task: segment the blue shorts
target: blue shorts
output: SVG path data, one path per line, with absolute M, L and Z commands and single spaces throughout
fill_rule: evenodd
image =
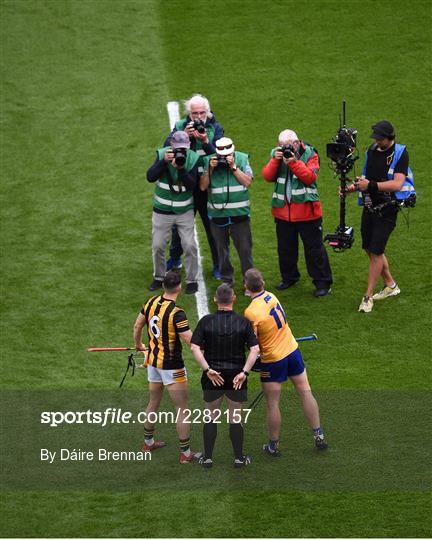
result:
M 262 363 L 261 366 L 260 378 L 262 383 L 269 382 L 285 382 L 289 377 L 302 374 L 305 369 L 305 367 L 299 347 L 290 354 L 278 362 Z

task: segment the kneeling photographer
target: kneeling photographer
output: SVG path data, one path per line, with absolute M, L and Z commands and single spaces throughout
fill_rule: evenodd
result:
M 371 138 L 376 140 L 369 148 L 366 153 L 362 177 L 356 177 L 356 181 L 345 189 L 347 193 L 359 191 L 359 203 L 363 205 L 363 209 L 361 225 L 362 245 L 369 258 L 369 269 L 367 289 L 359 307 L 358 312 L 372 312 L 374 300 L 380 300 L 400 294 L 400 289 L 391 274 L 388 261 L 384 253 L 387 242 L 396 224 L 399 207 L 397 193 L 403 191 L 405 195 L 414 190 L 413 185 L 410 179 L 409 158 L 405 145 L 395 144 L 395 131 L 390 121 L 382 120 L 372 126 Z M 384 286 L 380 292 L 373 294 L 379 277 L 382 277 Z
M 152 247 L 154 274 L 154 279 L 148 290 L 156 290 L 162 287 L 162 283 L 166 272 L 165 249 L 170 238 L 173 225 L 177 226 L 185 254 L 186 272 L 186 294 L 193 294 L 197 292 L 198 259 L 197 248 L 194 233 L 194 206 L 193 193 L 198 181 L 198 167 L 199 155 L 190 148 L 190 140 L 188 134 L 183 131 L 176 131 L 171 138 L 169 146 L 157 150 L 156 160 L 147 172 L 147 181 L 156 183 L 153 201 L 152 230 Z

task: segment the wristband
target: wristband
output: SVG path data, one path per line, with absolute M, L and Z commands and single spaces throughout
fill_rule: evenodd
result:
M 249 376 L 249 372 L 248 372 L 243 369 L 242 370 L 242 371 L 245 375 L 247 378 Z
M 367 190 L 370 194 L 374 194 L 379 192 L 377 191 L 379 191 L 377 182 L 373 181 L 369 181 L 368 187 Z
M 202 373 L 207 374 L 209 372 L 210 368 L 208 368 L 202 371 L 204 372 Z

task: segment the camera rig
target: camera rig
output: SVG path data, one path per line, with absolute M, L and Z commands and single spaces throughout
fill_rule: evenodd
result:
M 337 253 L 345 250 L 351 248 L 354 241 L 354 232 L 353 227 L 345 225 L 345 213 L 346 185 L 349 180 L 347 175 L 353 167 L 355 162 L 358 158 L 356 146 L 356 141 L 357 129 L 346 127 L 346 103 L 344 99 L 343 106 L 342 117 L 339 128 L 333 142 L 327 144 L 326 150 L 327 156 L 330 160 L 330 166 L 339 177 L 340 185 L 340 221 L 335 233 L 327 234 L 324 239 Z

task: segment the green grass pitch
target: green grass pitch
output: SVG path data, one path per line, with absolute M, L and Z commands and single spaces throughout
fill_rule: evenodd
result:
M 430 117 L 431 6 L 427 1 L 294 1 L 88 0 L 1 0 L 1 323 L 2 453 L 1 536 L 18 537 L 420 537 L 430 536 L 430 283 Z M 395 123 L 398 140 L 408 145 L 418 196 L 418 205 L 409 215 L 409 228 L 402 214 L 388 247 L 388 257 L 403 294 L 378 305 L 370 315 L 356 313 L 367 279 L 367 262 L 360 243 L 360 212 L 353 198 L 347 203 L 347 222 L 355 227 L 356 241 L 350 252 L 330 255 L 335 284 L 331 296 L 316 300 L 301 256 L 301 283 L 279 295 L 296 336 L 317 332 L 320 341 L 301 345 L 331 447 L 327 455 L 315 455 L 297 398 L 290 387 L 283 395 L 282 461 L 270 464 L 259 452 L 266 435 L 263 403 L 254 412 L 246 428 L 246 445 L 256 462 L 245 471 L 233 471 L 226 427 L 221 427 L 217 445 L 217 463 L 210 473 L 177 465 L 177 443 L 173 425 L 159 428 L 170 445 L 149 464 L 55 467 L 35 463 L 44 435 L 33 412 L 46 404 L 75 408 L 76 403 L 120 403 L 124 409 L 145 405 L 146 387 L 144 372 L 128 379 L 122 391 L 116 389 L 126 363 L 126 354 L 89 355 L 84 350 L 91 345 L 131 344 L 131 329 L 152 278 L 150 222 L 152 190 L 144 175 L 169 130 L 165 102 L 184 99 L 197 91 L 208 96 L 217 117 L 239 150 L 249 152 L 255 178 L 251 192 L 255 265 L 263 271 L 270 291 L 278 281 L 275 231 L 270 212 L 271 189 L 260 174 L 279 131 L 289 127 L 318 148 L 321 158 L 319 189 L 323 205 L 325 232 L 333 232 L 338 222 L 337 182 L 327 165 L 325 145 L 336 132 L 342 99 L 347 99 L 348 124 L 358 129 L 358 146 L 361 156 L 369 143 L 370 125 L 384 117 Z M 137 449 L 142 436 L 139 426 L 129 430 L 56 431 L 57 443 L 103 445 L 107 441 Z M 186 352 L 193 406 L 200 407 L 199 370 Z M 211 258 L 199 223 L 204 269 L 210 300 L 217 283 L 211 277 Z M 181 294 L 179 300 L 194 327 L 197 320 L 194 299 Z M 201 445 L 201 427 L 192 426 L 194 448 Z M 248 302 L 238 286 L 238 312 L 244 309 Z M 258 392 L 258 381 L 251 377 L 251 398 Z

